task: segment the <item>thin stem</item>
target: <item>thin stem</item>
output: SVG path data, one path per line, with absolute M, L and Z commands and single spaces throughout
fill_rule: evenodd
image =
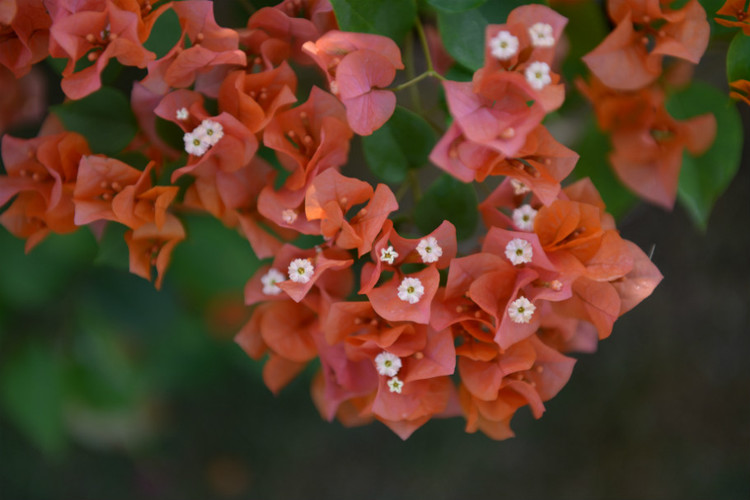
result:
M 429 72 L 425 72 L 401 84 L 390 88 L 386 90 L 388 90 L 396 92 L 412 86 L 425 78 L 429 76 L 435 76 Z
M 421 20 L 417 16 L 416 22 L 416 26 L 425 57 L 427 65 L 427 71 L 439 76 L 434 70 L 434 68 L 430 53 L 429 48 L 423 26 L 422 25 Z
M 404 53 L 406 76 L 407 80 L 412 80 L 415 76 L 414 51 L 414 42 L 412 36 L 407 36 Z M 420 96 L 416 86 L 412 86 L 409 88 L 410 98 L 413 105 L 418 114 L 422 114 Z

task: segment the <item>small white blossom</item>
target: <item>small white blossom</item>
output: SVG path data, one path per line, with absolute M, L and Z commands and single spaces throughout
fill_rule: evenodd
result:
M 395 392 L 401 394 L 404 383 L 401 380 L 394 376 L 394 377 L 388 380 L 387 384 L 389 388 L 390 392 Z
M 298 258 L 293 260 L 289 265 L 288 272 L 289 277 L 292 281 L 300 283 L 305 283 L 309 282 L 314 272 L 314 268 L 311 262 L 307 259 Z
M 201 129 L 207 143 L 212 146 L 216 144 L 224 135 L 223 131 L 223 127 L 220 123 L 207 119 L 202 121 L 200 126 L 195 130 Z
M 534 227 L 534 220 L 537 213 L 530 205 L 526 204 L 514 210 L 512 214 L 513 224 L 519 229 L 525 231 L 532 231 Z
M 263 293 L 267 295 L 275 295 L 279 294 L 283 290 L 276 284 L 286 280 L 285 276 L 279 271 L 273 268 L 271 268 L 265 275 L 261 277 L 261 282 L 263 286 Z
M 529 28 L 529 32 L 533 46 L 538 47 L 551 47 L 555 45 L 555 40 L 552 26 L 546 23 L 539 22 L 534 24 Z
M 513 177 L 510 181 L 512 187 L 515 195 L 522 195 L 528 193 L 531 189 L 527 185 L 520 181 L 514 178 Z
M 380 261 L 385 262 L 392 265 L 399 254 L 394 250 L 393 246 L 388 246 L 388 248 L 381 249 Z
M 395 376 L 399 371 L 402 366 L 402 362 L 399 357 L 386 351 L 384 351 L 376 356 L 375 360 L 376 368 L 379 374 L 391 377 Z
M 184 107 L 181 108 L 176 111 L 176 119 L 182 121 L 188 120 L 189 114 L 188 110 Z
M 404 278 L 398 288 L 398 297 L 403 301 L 413 304 L 418 303 L 424 293 L 424 288 L 421 282 L 418 278 Z
M 293 224 L 296 220 L 298 216 L 297 212 L 295 210 L 291 209 L 285 209 L 282 213 L 282 219 L 285 223 L 289 224 Z
M 417 246 L 417 250 L 424 263 L 432 263 L 437 262 L 442 255 L 442 248 L 438 244 L 437 239 L 431 236 L 421 240 Z
M 508 309 L 508 313 L 511 319 L 515 323 L 529 323 L 536 308 L 526 297 L 520 297 L 511 303 Z
M 551 83 L 550 70 L 548 63 L 536 61 L 530 64 L 525 71 L 525 77 L 529 84 L 536 90 L 540 90 L 550 83 Z
M 508 31 L 501 31 L 489 41 L 489 46 L 491 50 L 491 54 L 496 58 L 500 60 L 508 60 L 517 53 L 519 42 L 518 38 L 514 36 Z
M 532 245 L 526 240 L 519 238 L 514 238 L 506 245 L 505 254 L 512 264 L 517 265 L 532 262 L 533 252 Z
M 201 156 L 206 153 L 210 146 L 202 135 L 196 134 L 195 131 L 189 133 L 185 133 L 183 137 L 185 146 L 185 151 L 189 154 L 196 156 Z

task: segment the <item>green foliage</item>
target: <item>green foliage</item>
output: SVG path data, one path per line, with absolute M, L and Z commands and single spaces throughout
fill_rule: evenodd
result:
M 99 242 L 97 255 L 94 260 L 94 264 L 108 266 L 119 269 L 126 270 L 129 268 L 129 251 L 126 243 L 124 239 L 124 235 L 128 228 L 121 224 L 113 222 L 109 222 L 106 226 Z
M 420 231 L 428 233 L 438 227 L 444 220 L 448 220 L 456 226 L 457 240 L 465 240 L 473 235 L 477 226 L 479 218 L 477 206 L 478 200 L 472 184 L 467 184 L 460 181 L 447 174 L 443 174 L 431 185 L 416 205 L 415 214 L 415 221 Z
M 597 2 L 578 2 L 570 4 L 562 3 L 555 7 L 557 11 L 569 19 L 564 32 L 569 42 L 570 50 L 563 64 L 563 74 L 570 82 L 578 75 L 583 75 L 587 73 L 587 69 L 581 58 L 596 47 L 609 33 L 608 21 L 605 12 Z
M 400 183 L 405 180 L 409 168 L 418 168 L 428 163 L 428 157 L 437 140 L 436 134 L 424 118 L 398 105 L 393 115 L 385 125 L 371 135 L 362 138 L 364 154 L 368 165 L 374 174 L 387 183 Z
M 86 137 L 93 152 L 111 156 L 122 151 L 133 139 L 137 131 L 137 125 L 135 117 L 132 112 L 129 101 L 120 91 L 107 87 L 103 87 L 96 92 L 79 100 L 72 100 L 62 104 L 51 107 L 51 111 L 55 113 L 63 123 L 66 129 L 80 133 Z
M 679 182 L 678 197 L 699 227 L 706 228 L 712 207 L 717 198 L 724 192 L 735 175 L 740 165 L 743 137 L 742 123 L 739 114 L 732 101 L 723 93 L 710 85 L 694 81 L 690 86 L 674 95 L 667 101 L 667 109 L 676 119 L 682 120 L 708 112 L 715 114 L 717 125 L 716 139 L 708 151 L 699 157 L 693 158 L 685 153 Z
M 750 37 L 739 31 L 732 40 L 727 53 L 727 78 L 729 82 L 740 80 L 750 80 Z
M 457 13 L 476 8 L 483 4 L 488 0 L 427 0 L 427 3 L 438 10 L 449 13 Z
M 477 71 L 484 63 L 484 54 L 485 32 L 487 24 L 504 23 L 509 13 L 518 6 L 530 3 L 542 3 L 533 1 L 529 2 L 519 0 L 500 1 L 488 2 L 480 7 L 460 12 L 438 11 L 438 28 L 445 48 L 454 59 L 467 68 Z
M 164 57 L 178 42 L 182 31 L 177 14 L 171 9 L 169 9 L 160 16 L 154 24 L 148 39 L 144 44 L 145 48 L 155 53 L 157 59 Z
M 638 198 L 625 188 L 617 178 L 609 163 L 608 155 L 611 149 L 608 137 L 600 131 L 593 116 L 585 126 L 583 136 L 573 149 L 580 154 L 580 158 L 573 172 L 574 176 L 578 179 L 587 177 L 591 179 L 605 202 L 608 212 L 617 217 L 623 215 L 635 202 Z
M 0 371 L 0 396 L 5 412 L 13 422 L 31 441 L 48 454 L 59 454 L 65 446 L 66 438 L 63 422 L 62 373 L 62 365 L 60 357 L 50 344 L 33 341 L 25 344 L 11 355 L 5 357 L 5 362 Z
M 347 31 L 370 33 L 378 34 L 390 37 L 397 43 L 401 43 L 411 29 L 415 21 L 417 12 L 415 0 L 331 0 L 337 20 L 341 29 Z
M 205 301 L 229 290 L 237 291 L 242 290 L 246 282 L 258 267 L 259 263 L 248 242 L 236 232 L 225 227 L 216 219 L 203 216 L 183 217 L 188 235 L 187 239 L 176 246 L 168 273 L 180 286 L 195 298 Z

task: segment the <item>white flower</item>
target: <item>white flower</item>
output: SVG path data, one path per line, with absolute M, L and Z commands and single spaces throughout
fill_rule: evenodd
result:
M 394 377 L 388 380 L 387 384 L 389 388 L 390 392 L 395 392 L 401 394 L 404 383 L 401 380 L 394 376 Z
M 276 284 L 283 281 L 287 278 L 279 271 L 273 268 L 271 268 L 266 274 L 261 277 L 261 282 L 263 286 L 263 293 L 267 295 L 277 295 L 282 291 L 280 287 Z
M 555 40 L 552 26 L 548 24 L 539 22 L 534 24 L 529 28 L 529 32 L 533 46 L 538 47 L 549 47 L 554 46 Z
M 540 90 L 551 82 L 550 71 L 549 65 L 547 63 L 538 61 L 530 64 L 525 71 L 525 77 L 529 84 L 536 90 Z
M 507 60 L 517 53 L 519 43 L 519 39 L 507 31 L 500 31 L 496 36 L 489 41 L 489 46 L 493 56 L 500 60 Z
M 311 262 L 307 259 L 298 258 L 293 260 L 289 265 L 288 270 L 289 277 L 293 282 L 305 283 L 309 282 L 314 272 L 314 268 Z
M 182 121 L 188 120 L 189 114 L 188 110 L 184 107 L 181 108 L 176 111 L 176 119 Z
M 201 129 L 207 143 L 212 146 L 216 144 L 224 135 L 222 126 L 220 123 L 207 119 L 202 121 L 200 126 L 195 130 Z
M 210 145 L 205 141 L 205 137 L 201 135 L 197 134 L 196 135 L 195 131 L 189 133 L 185 133 L 183 138 L 185 146 L 185 151 L 190 154 L 196 156 L 202 156 L 209 149 Z
M 529 300 L 524 297 L 520 297 L 511 303 L 508 309 L 508 313 L 511 319 L 515 323 L 529 323 L 536 308 Z
M 291 209 L 285 209 L 282 213 L 281 215 L 284 222 L 291 225 L 295 222 L 298 216 L 297 212 L 295 210 Z
M 420 241 L 417 247 L 417 250 L 421 257 L 424 263 L 432 263 L 437 262 L 442 255 L 442 248 L 438 244 L 437 239 L 431 236 Z
M 522 182 L 514 178 L 513 177 L 510 181 L 512 187 L 515 195 L 522 195 L 530 192 L 530 188 Z
M 512 216 L 513 222 L 518 229 L 525 231 L 532 231 L 534 227 L 534 220 L 537 213 L 530 205 L 526 204 L 513 211 Z
M 533 252 L 532 245 L 526 240 L 519 238 L 514 238 L 506 245 L 505 254 L 512 264 L 517 265 L 532 262 Z
M 404 278 L 398 288 L 398 297 L 403 301 L 413 304 L 418 303 L 424 293 L 424 288 L 421 282 L 418 278 Z
M 385 262 L 392 265 L 399 254 L 394 250 L 393 246 L 389 246 L 388 248 L 381 249 L 380 261 Z
M 379 374 L 391 377 L 395 376 L 399 371 L 402 366 L 402 362 L 399 357 L 386 351 L 384 351 L 376 356 L 375 360 L 376 368 Z

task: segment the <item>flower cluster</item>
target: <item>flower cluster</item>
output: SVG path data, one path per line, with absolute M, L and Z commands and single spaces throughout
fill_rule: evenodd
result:
M 255 11 L 242 31 L 222 28 L 214 21 L 211 1 L 188 0 L 154 7 L 147 1 L 18 1 L 18 9 L 36 9 L 34 30 L 11 21 L 2 44 L 13 42 L 14 57 L 0 62 L 19 75 L 46 54 L 66 59 L 61 89 L 76 100 L 101 88 L 101 73 L 111 59 L 146 70 L 146 76 L 132 86 L 131 103 L 141 131 L 127 148 L 149 158 L 143 170 L 90 150 L 85 138 L 50 117 L 36 139 L 2 138 L 2 156 L 8 174 L 0 178 L 1 223 L 30 249 L 51 232 L 65 233 L 87 224 L 99 235 L 106 224 L 124 224 L 132 272 L 161 284 L 174 247 L 187 237 L 179 215 L 187 210 L 206 212 L 244 235 L 257 256 L 268 261 L 246 282 L 245 301 L 251 316 L 235 339 L 253 360 L 265 358 L 263 381 L 277 393 L 316 358 L 321 365 L 312 385 L 312 397 L 323 417 L 354 425 L 378 419 L 404 439 L 431 418 L 464 415 L 469 432 L 480 430 L 497 440 L 512 436 L 509 423 L 517 409 L 528 405 L 536 418 L 569 379 L 574 363 L 568 351 L 591 351 L 611 333 L 615 320 L 652 293 L 662 276 L 639 247 L 621 237 L 593 184 L 585 179 L 561 188 L 579 156 L 556 141 L 541 121 L 563 104 L 565 93 L 558 62 L 566 18 L 541 4 L 513 9 L 505 24 L 487 26 L 484 64 L 469 82 L 442 82 L 452 123 L 429 155 L 434 164 L 465 183 L 497 178 L 497 187 L 477 206 L 487 229 L 476 248 L 459 257 L 455 226 L 447 220 L 428 234 L 409 238 L 395 216 L 400 204 L 390 187 L 342 175 L 354 134 L 369 135 L 382 127 L 394 113 L 397 98 L 390 86 L 403 64 L 399 47 L 385 36 L 340 31 L 328 0 L 291 0 Z M 674 173 L 673 157 L 708 146 L 709 118 L 678 122 L 665 113 L 658 88 L 648 87 L 627 99 L 646 99 L 645 104 L 626 102 L 596 81 L 588 87 L 591 100 L 608 103 L 615 145 L 614 162 L 626 171 L 638 160 L 668 171 L 649 187 Z M 586 59 L 597 77 L 618 59 L 646 62 L 614 79 L 628 91 L 653 82 L 663 54 L 695 60 L 705 47 L 702 35 L 684 41 L 685 23 L 703 23 L 696 0 L 679 11 L 652 12 L 635 0 L 617 3 L 618 42 L 607 41 Z M 168 11 L 177 16 L 182 31 L 174 46 L 160 58 L 142 46 L 157 19 Z M 322 85 L 300 92 L 296 67 L 311 65 L 322 71 Z M 650 18 L 660 23 L 655 49 L 633 37 L 633 23 L 648 27 Z M 644 130 L 660 132 L 652 149 L 638 145 L 636 161 L 631 150 Z M 170 142 L 158 131 L 166 126 L 181 131 L 182 142 Z M 676 188 L 670 184 L 654 197 L 666 205 Z M 302 234 L 316 238 L 311 249 L 295 243 Z M 641 115 L 619 107 L 648 108 Z
M 665 93 L 668 87 L 683 85 L 690 64 L 697 64 L 708 44 L 710 30 L 705 11 L 697 0 L 692 0 L 676 10 L 667 7 L 671 2 L 654 3 L 643 0 L 609 1 L 607 3 L 610 17 L 617 27 L 601 44 L 582 58 L 592 73 L 589 84 L 579 82 L 579 87 L 593 104 L 600 129 L 610 134 L 612 145 L 609 162 L 622 183 L 643 199 L 668 209 L 674 207 L 684 150 L 695 156 L 703 154 L 712 144 L 716 135 L 716 120 L 710 112 L 684 121 L 675 120 L 667 110 Z M 663 60 L 666 55 L 676 59 L 671 66 L 672 74 L 663 74 Z

